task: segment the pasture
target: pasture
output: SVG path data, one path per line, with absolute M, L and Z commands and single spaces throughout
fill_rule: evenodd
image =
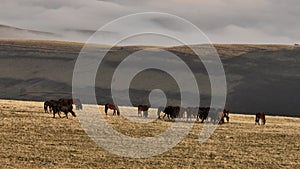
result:
M 87 135 L 83 130 L 77 118 L 70 116 L 69 119 L 63 118 L 52 118 L 52 114 L 44 113 L 42 102 L 19 101 L 7 100 L 0 100 L 0 168 L 300 168 L 300 118 L 296 118 L 272 116 L 266 116 L 267 121 L 265 126 L 255 125 L 255 115 L 250 115 L 230 114 L 230 123 L 221 125 L 217 129 L 207 142 L 201 144 L 197 141 L 203 124 L 196 122 L 192 130 L 185 139 L 176 146 L 163 154 L 148 158 L 138 159 L 120 157 L 110 153 L 95 144 Z M 106 119 L 112 127 L 125 135 L 136 137 L 147 137 L 159 134 L 172 124 L 172 122 L 160 120 L 156 120 L 149 123 L 135 123 L 128 120 L 123 117 L 121 111 L 121 116 L 113 116 L 110 110 Z M 155 110 L 149 110 L 149 118 L 155 117 Z M 128 108 L 137 116 L 137 108 Z M 104 107 L 100 106 L 101 113 L 105 116 Z M 82 111 L 73 110 L 79 115 Z M 86 105 L 83 105 L 84 110 Z

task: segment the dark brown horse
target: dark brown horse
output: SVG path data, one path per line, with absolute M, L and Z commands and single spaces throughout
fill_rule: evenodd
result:
M 69 111 L 75 118 L 76 116 L 76 115 L 74 111 L 73 112 L 73 108 L 72 104 L 66 103 L 68 102 L 58 101 L 52 100 L 50 101 L 51 105 L 52 106 L 50 106 L 53 112 L 53 118 L 55 118 L 55 114 L 58 114 L 61 119 L 61 117 L 60 112 L 64 112 L 67 119 L 68 119 L 68 115 Z
M 200 118 L 201 119 L 201 123 L 202 123 L 206 120 L 207 120 L 210 109 L 210 107 L 199 107 L 199 110 L 197 116 L 197 122 Z
M 259 121 L 261 120 L 263 125 L 265 125 L 266 121 L 265 114 L 264 112 L 258 112 L 260 113 L 256 113 L 255 121 L 255 125 L 256 124 L 260 125 Z
M 167 116 L 170 121 L 170 118 L 173 119 L 177 118 L 180 112 L 180 107 L 178 106 L 167 106 L 166 108 L 160 107 L 158 109 L 158 113 L 157 111 L 158 117 L 159 119 L 160 117 L 160 112 L 164 112 L 165 113 L 163 117 L 163 120 L 167 114 Z
M 45 101 L 44 104 L 44 109 L 45 113 L 49 113 L 49 111 L 52 112 L 52 106 L 50 105 L 52 105 L 50 101 Z M 48 108 L 49 106 L 49 110 L 48 112 Z
M 73 110 L 73 106 L 67 103 L 63 102 L 59 102 L 58 104 L 59 110 L 60 111 L 64 112 L 67 119 L 68 119 L 68 112 L 70 112 L 75 118 L 76 116 L 76 115 L 74 111 Z M 60 117 L 60 114 L 59 115 Z
M 138 105 L 138 116 L 141 116 L 142 118 L 142 116 L 147 118 L 148 116 L 148 109 L 151 107 L 147 105 Z M 142 114 L 143 111 L 143 116 Z
M 59 101 L 62 102 L 66 103 L 70 105 L 71 105 L 75 104 L 76 108 L 76 110 L 82 110 L 82 104 L 80 100 L 78 99 L 74 99 L 60 98 Z
M 54 100 L 50 100 L 51 105 L 48 107 L 52 109 L 53 114 L 53 118 L 55 118 L 55 114 L 58 114 L 61 119 L 60 112 L 60 105 L 59 107 L 60 103 L 61 102 Z
M 55 103 L 58 101 L 54 100 L 48 100 L 50 101 L 45 101 L 44 104 L 44 109 L 45 113 L 51 112 L 49 113 L 51 113 L 53 109 L 53 106 L 57 104 Z M 48 110 L 49 108 L 49 112 Z
M 221 124 L 225 123 L 225 119 L 224 121 L 225 118 L 228 124 L 229 122 L 229 110 L 225 109 L 224 108 L 223 112 L 219 113 L 219 124 Z
M 107 116 L 107 113 L 108 109 L 114 110 L 113 111 L 113 115 L 116 115 L 116 110 L 117 112 L 118 117 L 120 114 L 120 112 L 118 106 L 111 103 L 107 103 L 106 105 L 105 103 L 105 112 Z

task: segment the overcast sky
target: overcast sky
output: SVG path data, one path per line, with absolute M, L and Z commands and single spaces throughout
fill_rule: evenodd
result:
M 1 0 L 0 11 L 0 25 L 7 25 L 24 29 L 52 32 L 60 35 L 62 40 L 86 41 L 91 34 L 90 30 L 96 30 L 107 23 L 122 16 L 139 12 L 164 12 L 179 16 L 191 22 L 204 32 L 213 43 L 271 43 L 292 44 L 300 42 L 300 0 L 199 0 L 134 0 L 35 0 Z M 186 31 L 176 29 L 176 25 L 173 25 L 166 20 L 158 20 L 157 22 L 153 22 L 155 29 L 167 29 L 175 31 Z M 0 37 L 16 37 L 13 32 L 8 31 L 4 32 L 0 28 Z M 31 34 L 27 35 L 20 33 L 17 37 L 23 37 L 30 38 Z M 108 36 L 113 36 L 119 32 L 108 32 Z M 41 35 L 40 38 L 46 38 Z

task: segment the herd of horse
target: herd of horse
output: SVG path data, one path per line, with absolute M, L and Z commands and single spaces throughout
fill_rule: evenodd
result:
M 225 123 L 225 119 L 228 124 L 229 120 L 229 110 L 225 109 L 221 109 L 206 107 L 188 107 L 186 108 L 178 106 L 169 106 L 165 107 L 157 107 L 157 118 L 161 120 L 161 113 L 163 112 L 164 114 L 162 118 L 164 121 L 167 115 L 168 120 L 173 120 L 177 118 L 182 118 L 180 119 L 186 118 L 187 121 L 193 119 L 193 118 L 202 123 L 211 121 L 211 123 L 216 124 L 216 123 L 221 124 Z M 75 118 L 77 116 L 73 110 L 73 104 L 75 104 L 77 110 L 83 110 L 82 104 L 79 99 L 68 99 L 62 98 L 58 100 L 52 100 L 44 102 L 44 109 L 45 113 L 53 112 L 53 118 L 55 118 L 55 114 L 58 114 L 60 118 L 60 112 L 64 112 L 67 119 L 69 111 Z M 147 118 L 148 116 L 148 111 L 150 107 L 149 105 L 137 105 L 138 113 L 138 117 L 142 117 Z M 105 114 L 108 115 L 108 110 L 113 110 L 113 115 L 120 115 L 120 111 L 117 105 L 108 102 L 105 106 Z M 255 114 L 255 124 L 265 124 L 266 122 L 265 113 L 261 112 Z
M 64 112 L 64 113 L 67 119 L 69 111 L 75 118 L 77 116 L 73 110 L 73 104 L 77 105 L 76 106 L 76 110 L 82 110 L 82 105 L 79 99 L 70 99 L 62 98 L 58 100 L 53 100 L 45 101 L 44 104 L 44 109 L 45 113 L 52 112 L 53 112 L 53 118 L 55 118 L 55 114 L 58 114 L 61 119 L 61 117 L 60 112 Z

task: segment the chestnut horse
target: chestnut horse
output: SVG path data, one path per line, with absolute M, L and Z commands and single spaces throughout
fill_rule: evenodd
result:
M 264 112 L 258 112 L 260 113 L 256 113 L 255 121 L 255 125 L 256 124 L 260 125 L 259 120 L 261 119 L 263 125 L 265 125 L 266 121 L 265 114 Z
M 105 112 L 107 116 L 107 112 L 109 108 L 110 109 L 114 111 L 113 114 L 114 115 L 116 115 L 116 110 L 117 112 L 118 117 L 120 114 L 120 112 L 118 106 L 110 103 L 106 103 L 108 104 L 105 104 Z
M 219 109 L 212 109 L 211 113 L 209 113 L 209 114 L 211 118 L 212 123 L 215 124 L 224 124 L 225 122 L 225 118 L 228 124 L 229 121 L 229 110 L 225 109 L 223 109 L 223 111 Z
M 151 107 L 147 105 L 138 105 L 138 116 L 141 116 L 142 118 L 142 116 L 147 118 L 148 116 L 148 109 Z M 142 114 L 143 111 L 143 116 Z

